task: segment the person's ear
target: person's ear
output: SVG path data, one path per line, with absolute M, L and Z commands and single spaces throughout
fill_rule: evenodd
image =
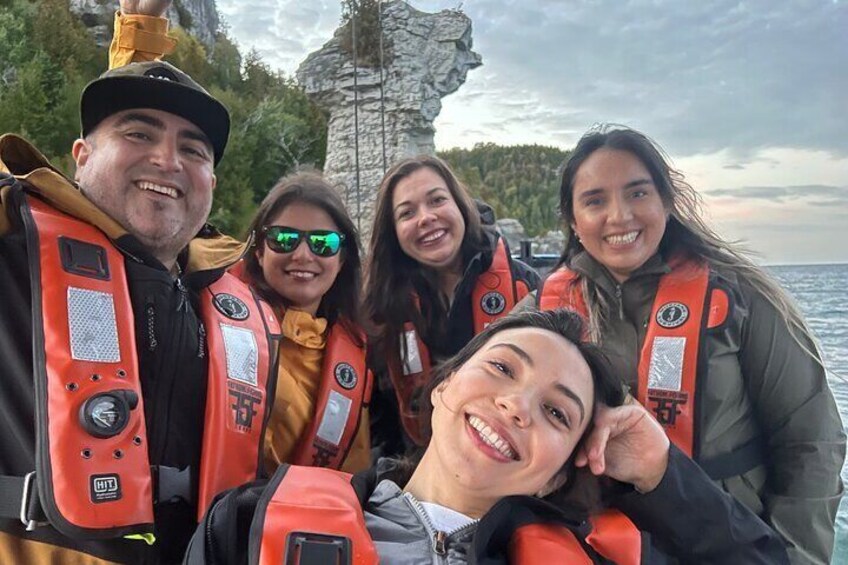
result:
M 80 167 L 84 167 L 92 152 L 92 146 L 86 139 L 80 138 L 75 140 L 72 147 L 72 157 L 74 160 L 76 165 L 75 180 L 78 180 L 79 175 L 78 175 Z
M 445 391 L 449 384 L 449 382 L 453 376 L 454 373 L 452 373 L 447 377 L 434 388 L 431 392 L 431 402 L 434 407 L 436 403 L 435 401 L 437 396 L 439 396 Z

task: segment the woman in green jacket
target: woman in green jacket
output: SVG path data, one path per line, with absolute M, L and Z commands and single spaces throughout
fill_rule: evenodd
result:
M 542 309 L 570 305 L 589 319 L 590 333 L 612 359 L 634 394 L 661 421 L 670 437 L 728 491 L 772 525 L 786 539 L 793 563 L 829 563 L 834 539 L 834 520 L 843 487 L 839 475 L 845 455 L 845 436 L 820 355 L 795 304 L 776 282 L 737 248 L 723 240 L 706 225 L 699 213 L 699 196 L 665 160 L 659 148 L 644 135 L 631 129 L 602 127 L 583 136 L 564 169 L 560 196 L 566 243 L 558 268 L 546 281 L 537 298 Z

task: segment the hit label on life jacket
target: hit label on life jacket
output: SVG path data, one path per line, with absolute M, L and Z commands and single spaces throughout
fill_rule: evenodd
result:
M 686 337 L 670 337 L 663 336 L 655 338 L 651 354 L 648 381 L 648 389 L 659 389 L 673 391 L 680 391 L 682 387 L 683 363 Z
M 336 446 L 340 443 L 351 409 L 352 400 L 335 391 L 330 391 L 321 422 L 316 434 L 319 438 Z
M 92 503 L 101 503 L 113 501 L 121 499 L 122 495 L 119 474 L 111 474 L 90 475 L 90 498 Z
M 423 371 L 423 367 L 420 353 L 418 345 L 417 335 L 415 330 L 408 330 L 403 333 L 401 337 L 401 351 L 406 353 L 403 360 L 403 374 L 407 375 L 419 373 Z
M 114 300 L 112 294 L 68 286 L 67 299 L 71 355 L 74 360 L 108 363 L 116 363 L 121 361 Z
M 253 332 L 247 329 L 224 324 L 220 324 L 226 357 L 227 373 L 228 378 L 248 384 L 256 387 L 258 380 L 258 347 Z

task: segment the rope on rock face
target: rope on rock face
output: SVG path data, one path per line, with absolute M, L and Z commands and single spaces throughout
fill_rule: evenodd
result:
M 359 142 L 358 103 L 358 74 L 356 20 L 359 6 L 357 0 L 351 0 L 352 11 L 351 16 L 353 69 L 354 73 L 354 145 L 355 167 L 356 203 L 356 218 L 357 230 L 361 232 L 361 206 L 360 183 Z
M 379 14 L 378 20 L 379 24 L 379 54 L 380 76 L 380 104 L 381 124 L 382 146 L 382 153 L 383 173 L 385 174 L 387 168 L 386 145 L 385 111 L 384 98 L 384 56 L 383 33 L 382 0 L 379 0 L 378 6 Z

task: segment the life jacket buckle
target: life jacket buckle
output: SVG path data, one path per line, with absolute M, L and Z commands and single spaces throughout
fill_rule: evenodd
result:
M 328 535 L 303 532 L 292 532 L 287 536 L 286 547 L 286 555 L 284 561 L 285 565 L 352 565 L 352 553 L 351 540 L 344 536 Z
M 26 527 L 26 532 L 34 531 L 37 527 L 47 525 L 47 522 L 42 522 L 29 518 L 30 498 L 33 492 L 33 483 L 35 479 L 36 471 L 31 471 L 25 475 L 21 500 L 20 519 L 21 523 Z

